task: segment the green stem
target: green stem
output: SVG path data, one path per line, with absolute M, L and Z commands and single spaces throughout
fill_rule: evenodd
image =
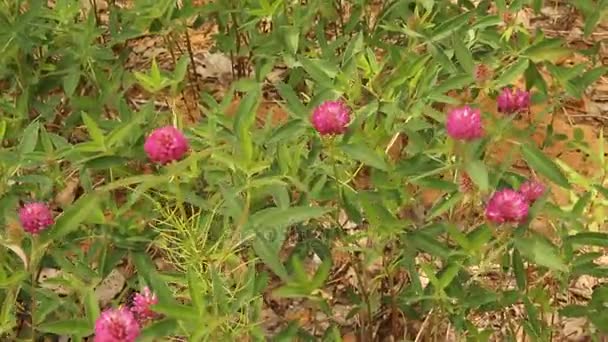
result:
M 336 152 L 334 141 L 333 139 L 329 141 L 329 146 L 327 146 L 328 156 L 331 160 L 332 167 L 334 175 L 335 183 L 338 190 L 338 200 L 335 212 L 335 220 L 338 225 L 340 225 L 339 215 L 340 213 L 340 202 L 344 197 L 343 188 L 340 181 L 338 167 L 338 161 L 335 154 Z
M 29 271 L 31 275 L 31 302 L 30 306 L 31 328 L 31 336 L 32 342 L 36 341 L 35 319 L 36 301 L 36 297 L 35 293 L 36 289 L 38 262 L 38 239 L 36 236 L 32 236 L 31 241 L 30 262 L 29 267 Z

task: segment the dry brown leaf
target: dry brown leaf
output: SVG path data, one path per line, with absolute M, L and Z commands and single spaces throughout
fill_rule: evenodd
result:
M 113 269 L 102 281 L 95 289 L 95 294 L 99 301 L 101 306 L 105 306 L 110 303 L 113 298 L 121 292 L 126 283 L 126 279 L 123 275 L 119 269 Z

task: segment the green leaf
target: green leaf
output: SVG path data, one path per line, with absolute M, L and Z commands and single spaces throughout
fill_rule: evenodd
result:
M 154 306 L 154 311 L 165 315 L 169 318 L 173 318 L 178 320 L 191 321 L 197 321 L 201 318 L 198 312 L 193 306 L 176 303 L 159 303 Z
M 39 121 L 33 121 L 25 128 L 21 134 L 21 140 L 18 149 L 18 155 L 22 158 L 24 158 L 24 155 L 33 151 L 36 147 L 38 141 L 39 129 Z
M 286 47 L 286 50 L 293 55 L 297 53 L 299 42 L 299 37 L 300 33 L 298 27 L 291 26 L 287 26 L 282 28 L 283 37 L 283 41 Z
M 469 74 L 464 74 L 456 75 L 442 82 L 432 89 L 431 96 L 436 96 L 447 92 L 451 90 L 461 89 L 469 85 L 474 82 L 473 73 Z
M 360 192 L 357 197 L 358 197 L 360 203 L 364 213 L 371 226 L 376 227 L 385 227 L 389 228 L 398 227 L 402 224 L 386 207 L 382 201 L 382 199 L 378 193 L 366 192 Z
M 463 194 L 459 192 L 455 192 L 457 193 L 452 193 L 444 197 L 441 201 L 430 209 L 428 219 L 432 219 L 441 215 L 449 210 L 463 198 Z
M 539 149 L 535 146 L 531 144 L 526 144 L 521 146 L 522 154 L 527 163 L 536 171 L 555 183 L 567 189 L 571 188 L 569 181 L 555 163 L 549 158 Z
M 65 94 L 68 98 L 72 96 L 80 80 L 81 75 L 80 70 L 77 69 L 79 68 L 75 68 L 70 70 L 69 71 L 65 77 L 63 77 L 63 87 Z
M 298 58 L 304 69 L 313 80 L 317 82 L 320 86 L 328 88 L 333 86 L 333 80 L 339 71 L 336 67 L 328 63 L 318 59 L 311 59 L 304 57 Z
M 296 93 L 290 86 L 280 81 L 276 86 L 280 96 L 286 101 L 286 106 L 289 111 L 297 116 L 301 118 L 307 118 L 309 114 L 307 109 L 301 102 Z
M 604 247 L 608 247 L 608 234 L 599 232 L 583 232 L 567 237 L 567 241 L 573 244 L 583 245 Z
M 49 241 L 50 240 L 60 241 L 62 237 L 79 228 L 79 225 L 87 219 L 95 209 L 98 209 L 99 201 L 99 194 L 95 192 L 92 192 L 80 198 L 63 212 L 56 221 L 55 225 L 43 233 L 43 240 Z
M 459 35 L 454 35 L 452 42 L 454 49 L 455 54 L 458 61 L 462 67 L 464 71 L 468 73 L 469 75 L 473 75 L 475 66 L 472 54 L 468 48 L 465 45 L 462 39 Z
M 565 272 L 567 268 L 564 262 L 560 256 L 558 250 L 554 245 L 544 238 L 537 235 L 533 235 L 529 238 L 521 237 L 515 237 L 515 246 L 524 257 L 537 264 L 548 268 L 554 270 Z
M 99 127 L 95 121 L 86 113 L 82 111 L 81 115 L 83 121 L 86 126 L 90 136 L 94 142 L 100 145 L 104 145 L 104 136 L 103 132 Z
M 562 46 L 563 42 L 561 39 L 544 39 L 539 42 L 527 48 L 522 54 L 527 57 L 535 63 L 546 61 L 555 62 L 559 59 L 569 55 L 573 52 L 567 48 Z
M 93 326 L 91 326 L 87 320 L 83 319 L 68 319 L 64 320 L 39 324 L 36 328 L 40 331 L 60 335 L 75 336 L 73 335 L 83 336 L 87 336 L 93 333 Z
M 389 171 L 389 166 L 385 159 L 381 156 L 374 150 L 367 146 L 362 143 L 352 143 L 354 144 L 342 145 L 341 148 L 346 154 L 352 158 L 365 164 L 373 167 L 383 171 Z
M 512 265 L 518 288 L 522 291 L 526 289 L 526 275 L 524 266 L 522 258 L 520 253 L 518 249 L 514 249 L 512 256 Z
M 588 313 L 587 306 L 571 304 L 566 306 L 559 310 L 559 314 L 562 316 L 567 317 L 585 317 Z
M 2 142 L 5 135 L 7 126 L 7 122 L 5 120 L 1 120 L 0 123 L 0 146 L 2 146 Z
M 495 87 L 503 87 L 507 85 L 512 84 L 519 76 L 523 74 L 528 67 L 529 63 L 529 60 L 524 58 L 520 58 L 517 62 L 512 65 L 502 73 L 500 77 L 495 81 Z
M 141 333 L 136 341 L 140 342 L 149 341 L 158 341 L 159 338 L 166 338 L 173 335 L 177 332 L 178 326 L 178 322 L 174 319 L 170 318 L 166 318 L 151 324 L 142 329 Z
M 438 241 L 428 234 L 419 232 L 417 232 L 408 234 L 407 240 L 413 247 L 422 251 L 430 254 L 434 256 L 446 259 L 450 256 L 451 252 L 449 248 L 445 244 Z
M 451 264 L 441 271 L 441 274 L 438 280 L 438 288 L 443 290 L 444 289 L 449 286 L 454 279 L 458 274 L 460 270 L 460 266 L 456 263 L 451 263 Z
M 84 302 L 86 315 L 91 327 L 94 327 L 96 321 L 100 314 L 100 310 L 97 298 L 93 290 L 89 289 L 85 289 Z
M 257 256 L 278 276 L 284 281 L 289 281 L 289 276 L 285 267 L 281 261 L 279 255 L 279 249 L 275 248 L 268 242 L 264 238 L 258 237 L 253 241 L 252 246 Z
M 276 207 L 274 208 L 269 208 L 258 211 L 249 218 L 249 222 L 252 227 L 286 227 L 312 219 L 320 217 L 331 210 L 327 208 L 307 206 L 297 206 L 284 209 Z
M 468 175 L 475 184 L 479 187 L 480 191 L 484 192 L 489 189 L 489 180 L 487 168 L 483 162 L 479 160 L 474 160 L 466 164 L 465 169 Z

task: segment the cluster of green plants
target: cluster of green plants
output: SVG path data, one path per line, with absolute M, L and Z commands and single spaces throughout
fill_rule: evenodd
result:
M 556 300 L 580 276 L 608 277 L 608 268 L 595 262 L 608 246 L 608 234 L 602 231 L 608 204 L 607 170 L 602 131 L 595 149 L 579 133 L 568 136 L 542 124 L 570 99 L 581 99 L 586 89 L 607 72 L 597 57 L 599 46 L 573 51 L 563 41 L 526 28 L 511 15 L 525 8 L 537 12 L 545 5 L 542 0 L 426 0 L 342 1 L 224 0 L 206 3 L 138 0 L 126 7 L 109 1 L 107 23 L 99 19 L 96 0 L 84 8 L 79 1 L 8 0 L 0 3 L 0 181 L 0 339 L 23 340 L 66 335 L 77 341 L 93 336 L 102 310 L 94 291 L 110 272 L 125 263 L 135 271 L 109 307 L 127 305 L 131 293 L 147 286 L 159 297 L 153 309 L 160 317 L 142 328 L 138 342 L 184 337 L 191 341 L 294 340 L 341 341 L 341 326 L 333 322 L 316 336 L 296 322 L 287 322 L 273 337 L 265 330 L 263 312 L 270 309 L 265 299 L 272 285 L 274 298 L 299 299 L 332 318 L 333 306 L 323 290 L 331 278 L 335 251 L 346 252 L 357 277 L 347 296 L 356 333 L 362 341 L 374 341 L 380 314 L 389 312 L 395 327 L 415 320 L 450 325 L 459 337 L 483 341 L 496 334 L 513 341 L 521 330 L 534 341 L 548 341 L 560 333 L 544 318 L 551 314 L 587 318 L 589 335 L 608 333 L 608 287 L 598 285 L 589 301 L 564 306 Z M 150 34 L 177 44 L 188 31 L 210 23 L 218 26 L 213 49 L 231 58 L 236 79 L 220 100 L 203 91 L 196 97 L 203 118 L 190 124 L 175 102 L 195 80 L 188 45 L 172 71 L 160 70 L 155 62 L 147 73 L 125 69 L 130 43 Z M 518 115 L 501 115 L 483 106 L 484 136 L 473 141 L 457 143 L 445 133 L 447 109 L 468 104 L 473 107 L 520 81 L 543 109 L 527 117 L 525 128 L 512 124 Z M 514 225 L 488 223 L 483 213 L 488 199 L 498 189 L 518 187 L 530 175 L 512 166 L 520 153 L 528 167 L 550 187 L 569 192 L 569 204 L 557 205 L 549 192 L 531 206 L 527 219 Z M 191 149 L 183 159 L 164 165 L 150 163 L 143 144 L 155 128 L 175 124 L 186 135 Z M 346 133 L 330 137 L 318 134 L 311 123 L 312 112 L 325 101 L 340 99 L 353 111 Z M 18 208 L 31 201 L 46 202 L 54 212 L 56 222 L 39 234 L 29 234 L 20 227 Z M 271 85 L 288 117 L 278 125 L 258 118 L 268 74 L 276 67 L 287 67 L 285 78 Z M 582 150 L 597 167 L 597 173 L 586 177 L 542 151 L 553 143 L 566 141 L 568 148 Z M 512 306 L 523 306 L 522 316 L 511 319 L 501 332 L 475 325 L 475 316 L 508 311 Z M 607 10 L 603 1 L 571 1 L 585 18 L 584 35 L 590 35 Z M 42 286 L 37 277 L 42 268 L 60 268 L 62 276 L 47 281 L 67 289 L 67 295 Z M 128 94 L 142 88 L 151 101 L 140 107 L 133 106 Z M 547 238 L 529 227 L 536 218 L 556 233 Z M 575 53 L 585 57 L 586 63 L 563 66 L 556 62 Z M 421 208 L 422 196 L 430 190 L 441 194 L 431 207 Z M 491 156 L 489 148 L 508 144 L 510 155 Z M 459 180 L 465 172 L 472 181 L 472 189 L 464 193 Z M 397 141 L 407 141 L 395 159 L 387 155 Z M 547 137 L 540 147 L 530 137 L 541 128 Z M 320 261 L 313 273 L 304 270 L 312 254 Z M 489 282 L 485 275 L 497 266 L 501 281 Z M 366 269 L 381 258 L 381 272 L 371 275 Z M 233 117 L 225 114 L 236 98 L 239 104 Z M 153 103 L 169 98 L 169 108 L 158 109 Z M 395 328 L 397 341 L 413 337 Z M 281 252 L 288 239 L 293 245 L 286 256 Z M 491 71 L 482 81 L 480 69 Z M 159 269 L 160 260 L 171 267 Z M 358 229 L 344 228 L 354 222 Z

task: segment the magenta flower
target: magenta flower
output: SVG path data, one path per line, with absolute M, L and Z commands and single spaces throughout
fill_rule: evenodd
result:
M 498 111 L 507 114 L 513 114 L 519 112 L 523 112 L 528 110 L 530 106 L 530 92 L 518 89 L 513 90 L 512 88 L 503 88 L 502 92 L 501 92 L 497 98 L 497 103 Z
M 47 205 L 42 202 L 32 202 L 26 204 L 19 209 L 19 219 L 24 230 L 32 234 L 38 234 L 43 230 L 54 224 L 53 214 Z
M 517 223 L 522 222 L 528 216 L 529 204 L 525 197 L 518 192 L 511 189 L 504 189 L 495 192 L 491 197 L 486 206 L 486 218 L 491 222 L 499 224 L 508 222 Z
M 515 93 L 515 104 L 519 111 L 528 111 L 530 107 L 531 96 L 530 92 L 518 89 L 517 89 Z
M 350 110 L 347 105 L 340 101 L 326 101 L 315 109 L 311 117 L 311 121 L 314 128 L 322 135 L 337 135 L 342 134 L 345 132 L 350 121 Z
M 134 342 L 140 333 L 140 327 L 133 314 L 128 308 L 123 307 L 116 309 L 111 308 L 102 312 L 95 324 L 95 333 L 94 342 Z
M 149 135 L 144 144 L 144 149 L 150 160 L 156 163 L 163 164 L 167 164 L 173 161 L 180 160 L 189 149 L 189 143 L 181 131 L 172 126 L 165 126 L 155 130 Z
M 144 322 L 148 320 L 152 319 L 158 316 L 155 312 L 151 310 L 150 306 L 158 303 L 157 297 L 148 287 L 144 287 L 142 291 L 134 296 L 132 305 L 131 310 L 139 322 Z
M 476 139 L 483 136 L 483 130 L 481 117 L 481 113 L 479 109 L 474 109 L 467 105 L 451 110 L 448 114 L 446 122 L 446 128 L 449 135 L 454 139 L 467 141 Z
M 526 199 L 530 203 L 534 202 L 544 194 L 546 188 L 544 184 L 536 180 L 530 180 L 525 182 L 520 186 L 519 191 Z

